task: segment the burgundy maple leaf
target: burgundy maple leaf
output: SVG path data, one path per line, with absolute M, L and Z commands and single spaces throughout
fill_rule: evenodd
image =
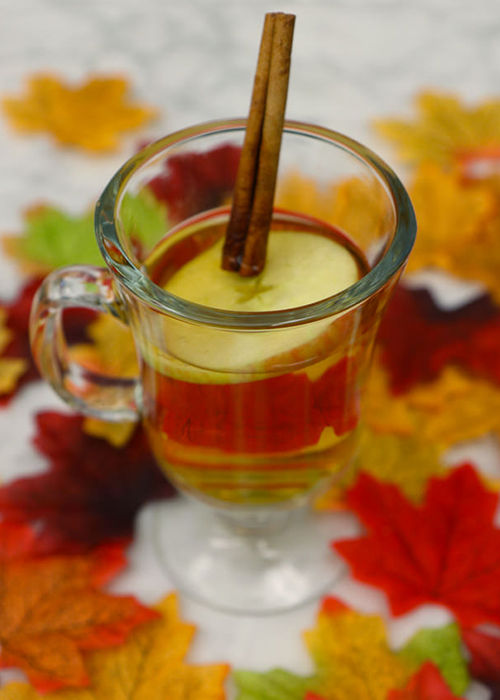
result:
M 494 305 L 489 297 L 485 295 L 453 311 L 444 311 L 438 308 L 427 290 L 411 290 L 400 284 L 396 290 L 381 324 L 378 341 L 383 361 L 389 372 L 392 390 L 397 394 L 403 393 L 419 382 L 433 381 L 447 364 L 458 365 L 473 373 L 500 384 L 500 309 Z
M 6 519 L 24 522 L 40 521 L 48 549 L 67 551 L 84 551 L 104 541 L 131 537 L 136 514 L 141 506 L 148 501 L 172 496 L 175 490 L 161 473 L 152 456 L 143 430 L 139 427 L 125 448 L 115 448 L 104 440 L 87 435 L 82 429 L 83 417 L 43 411 L 36 417 L 37 431 L 34 440 L 35 447 L 49 459 L 49 470 L 41 475 L 20 478 L 0 488 L 0 512 Z
M 213 207 L 220 206 L 233 188 L 238 167 L 241 149 L 229 144 L 224 144 L 206 152 L 181 154 L 170 157 L 166 163 L 165 171 L 154 178 L 150 183 L 151 188 L 158 200 L 167 204 L 169 220 L 174 223 Z

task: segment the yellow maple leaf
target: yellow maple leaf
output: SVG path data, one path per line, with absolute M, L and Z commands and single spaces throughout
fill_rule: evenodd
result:
M 451 273 L 476 279 L 479 265 L 473 263 L 476 255 L 485 256 L 486 249 L 491 257 L 491 243 L 487 235 L 490 224 L 498 218 L 500 200 L 487 182 L 479 181 L 465 182 L 457 170 L 445 171 L 434 164 L 424 163 L 417 170 L 409 190 L 415 209 L 418 227 L 418 233 L 414 248 L 408 262 L 407 273 L 426 267 L 435 267 L 446 270 Z
M 61 690 L 40 696 L 29 685 L 22 683 L 11 683 L 0 689 L 0 700 L 89 700 L 150 700 L 154 698 L 167 698 L 171 700 L 225 700 L 224 682 L 229 670 L 227 664 L 199 665 L 189 665 L 184 662 L 195 628 L 179 619 L 176 595 L 170 594 L 157 608 L 161 615 L 159 619 L 137 628 L 125 644 L 112 649 L 95 651 L 87 657 L 91 683 L 88 688 L 80 690 Z
M 368 182 L 358 177 L 351 177 L 325 183 L 320 187 L 317 181 L 293 170 L 282 178 L 276 197 L 276 206 L 317 218 L 344 231 L 354 239 L 362 249 L 365 242 L 372 244 L 377 233 L 383 238 L 386 234 L 386 199 L 382 187 L 373 182 Z
M 453 268 L 454 274 L 460 277 L 483 284 L 497 304 L 500 304 L 500 247 L 497 243 L 500 239 L 500 216 L 496 216 L 487 222 L 482 230 L 478 231 L 474 241 L 472 241 L 470 249 L 464 248 L 456 250 L 450 263 Z M 500 195 L 496 201 L 500 207 Z
M 404 438 L 417 440 L 423 445 L 431 447 L 439 453 L 460 442 L 474 440 L 490 433 L 500 436 L 500 389 L 491 382 L 471 375 L 455 366 L 447 366 L 434 381 L 417 385 L 403 395 L 394 396 L 390 391 L 387 373 L 377 358 L 373 364 L 363 401 L 364 419 L 368 429 L 367 433 L 385 434 L 401 438 L 401 445 L 404 445 Z M 367 445 L 374 445 L 370 437 Z
M 395 434 L 382 434 L 366 429 L 361 433 L 359 453 L 356 462 L 356 468 L 350 470 L 324 494 L 317 499 L 315 505 L 318 510 L 336 510 L 345 507 L 345 492 L 353 485 L 360 473 L 368 473 L 380 481 L 396 485 L 410 501 L 417 503 L 422 501 L 429 478 L 443 472 L 444 468 L 439 457 L 441 451 L 436 440 L 413 437 L 405 437 Z
M 130 99 L 128 81 L 121 77 L 91 77 L 79 86 L 73 87 L 52 74 L 37 74 L 28 78 L 25 95 L 5 97 L 2 101 L 2 107 L 14 128 L 21 132 L 45 132 L 50 134 L 62 145 L 75 146 L 96 152 L 114 150 L 118 145 L 118 134 L 138 128 L 155 116 L 156 111 L 151 108 L 133 103 Z
M 5 395 L 13 392 L 19 380 L 28 368 L 28 362 L 24 358 L 8 357 L 0 357 L 0 395 Z M 6 349 L 13 337 L 13 333 L 6 325 L 7 314 L 4 309 L 0 309 L 0 354 Z
M 400 158 L 405 161 L 415 163 L 431 161 L 446 165 L 478 158 L 483 159 L 492 158 L 497 161 L 500 157 L 500 100 L 496 99 L 486 101 L 474 106 L 465 105 L 456 95 L 429 91 L 424 91 L 417 95 L 415 102 L 416 116 L 412 119 L 382 119 L 375 122 L 377 132 L 393 143 Z
M 316 499 L 315 507 L 320 510 L 334 510 L 344 508 L 346 491 L 352 486 L 361 472 L 368 473 L 383 481 L 397 485 L 412 502 L 419 502 L 423 496 L 428 478 L 443 471 L 440 456 L 447 446 L 441 433 L 424 432 L 424 427 L 434 420 L 435 415 L 424 409 L 423 400 L 412 402 L 411 393 L 395 396 L 390 391 L 388 374 L 376 352 L 362 398 L 363 426 L 360 437 L 358 454 L 353 466 L 323 494 Z
M 443 472 L 443 466 L 439 458 L 440 451 L 437 440 L 423 440 L 416 437 L 403 437 L 395 435 L 378 434 L 365 430 L 361 443 L 359 461 L 361 472 L 369 474 L 381 481 L 394 484 L 399 487 L 406 497 L 415 502 L 421 502 L 424 496 L 428 479 Z
M 71 358 L 91 370 L 109 376 L 116 376 L 124 378 L 133 378 L 138 376 L 139 370 L 136 350 L 132 334 L 128 326 L 109 315 L 101 314 L 96 320 L 91 322 L 87 328 L 87 334 L 93 342 L 74 345 L 71 349 Z
M 380 616 L 360 614 L 344 606 L 334 599 L 327 598 L 319 612 L 315 628 L 304 633 L 306 644 L 317 666 L 319 678 L 318 694 L 329 700 L 386 700 L 389 690 L 401 687 L 405 684 L 413 671 L 413 666 L 391 650 L 387 642 L 386 632 L 383 620 Z
M 119 377 L 125 379 L 132 379 L 139 376 L 139 366 L 133 338 L 130 329 L 123 323 L 108 315 L 101 314 L 87 326 L 87 334 L 93 342 L 74 345 L 68 350 L 72 360 L 91 372 L 110 377 Z M 90 435 L 106 440 L 115 447 L 123 447 L 129 440 L 135 428 L 135 423 L 131 422 L 116 423 L 98 420 L 93 418 L 86 418 L 83 424 L 84 431 Z M 77 384 L 72 385 L 71 389 L 73 393 L 85 399 L 88 392 L 92 392 L 92 386 L 80 380 Z
M 102 375 L 126 378 L 138 377 L 139 369 L 135 347 L 130 329 L 125 325 L 112 317 L 102 314 L 88 326 L 87 334 L 93 342 L 78 344 L 70 348 L 71 359 L 91 371 Z M 90 435 L 107 440 L 113 446 L 119 448 L 125 445 L 132 435 L 136 424 L 132 422 L 117 423 L 99 420 L 92 418 L 85 418 L 83 425 L 84 431 Z M 80 396 L 85 396 L 87 390 L 84 384 L 74 388 Z
M 433 382 L 415 387 L 407 394 L 407 403 L 419 413 L 419 433 L 422 439 L 438 443 L 447 448 L 459 442 L 472 440 L 483 437 L 489 433 L 493 433 L 500 437 L 500 389 L 486 380 L 474 377 L 453 366 L 445 368 L 439 377 Z
M 105 440 L 115 448 L 119 448 L 123 447 L 128 443 L 138 425 L 134 422 L 120 422 L 118 423 L 105 421 L 93 418 L 86 417 L 83 422 L 83 431 L 90 436 Z
M 409 405 L 405 395 L 395 396 L 391 393 L 389 385 L 389 375 L 376 354 L 372 364 L 362 397 L 362 411 L 365 423 L 372 431 L 403 436 L 413 436 L 416 429 L 416 418 L 414 412 Z
M 28 364 L 26 360 L 22 358 L 0 358 L 0 395 L 6 395 L 12 393 L 18 384 L 19 380 L 28 369 Z

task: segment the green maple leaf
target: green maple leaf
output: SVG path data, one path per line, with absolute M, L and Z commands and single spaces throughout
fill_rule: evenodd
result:
M 467 668 L 467 662 L 462 652 L 460 630 L 456 624 L 452 623 L 443 627 L 434 629 L 422 629 L 414 635 L 401 651 L 401 655 L 410 661 L 415 663 L 419 666 L 427 661 L 431 661 L 439 668 L 444 679 L 453 693 L 460 696 L 465 692 L 470 680 Z
M 152 194 L 147 190 L 143 190 L 137 195 L 126 194 L 123 199 L 121 206 L 121 217 L 123 228 L 131 238 L 139 241 L 142 245 L 144 254 L 149 252 L 154 245 L 164 236 L 167 230 L 167 216 L 166 207 L 157 201 Z
M 262 673 L 244 670 L 234 670 L 233 677 L 238 691 L 237 700 L 303 700 L 305 694 L 308 690 L 312 690 L 314 685 L 314 678 L 304 678 L 282 669 L 275 669 Z
M 50 270 L 67 265 L 80 264 L 103 265 L 103 260 L 96 241 L 94 230 L 94 212 L 90 211 L 80 216 L 71 215 L 53 206 L 40 206 L 30 212 L 26 217 L 23 235 L 16 244 L 17 256 L 24 261 L 32 261 Z M 166 208 L 157 202 L 150 193 L 144 191 L 137 195 L 124 195 L 121 211 L 121 223 L 125 231 L 144 247 L 144 251 L 148 251 L 166 232 Z
M 81 216 L 72 216 L 54 207 L 48 206 L 42 206 L 31 212 L 27 218 L 23 236 L 18 245 L 19 256 L 24 260 L 33 261 L 50 269 L 76 263 L 102 265 L 102 259 L 94 235 L 93 212 L 89 212 Z

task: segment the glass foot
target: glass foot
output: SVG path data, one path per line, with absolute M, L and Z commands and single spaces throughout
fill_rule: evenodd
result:
M 252 514 L 221 514 L 181 497 L 159 505 L 154 524 L 157 547 L 161 561 L 173 583 L 184 594 L 210 606 L 228 612 L 246 614 L 270 614 L 288 610 L 312 600 L 326 593 L 344 570 L 344 565 L 331 549 L 330 543 L 334 536 L 331 515 L 314 513 L 305 508 L 287 512 L 259 512 Z

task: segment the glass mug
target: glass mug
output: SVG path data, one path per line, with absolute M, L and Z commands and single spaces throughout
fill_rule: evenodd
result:
M 245 120 L 228 120 L 194 126 L 159 140 L 130 159 L 113 177 L 96 205 L 95 234 L 107 268 L 77 265 L 56 270 L 44 280 L 35 299 L 30 323 L 33 354 L 42 374 L 66 402 L 82 413 L 108 421 L 142 421 L 160 467 L 186 498 L 160 505 L 152 532 L 173 582 L 189 595 L 229 611 L 264 613 L 290 608 L 325 591 L 335 575 L 334 557 L 326 541 L 335 537 L 333 521 L 310 511 L 311 500 L 352 464 L 356 451 L 360 421 L 360 395 L 366 378 L 379 321 L 413 245 L 416 227 L 412 205 L 398 177 L 373 152 L 339 133 L 308 124 L 285 122 L 274 208 L 273 229 L 302 232 L 329 237 L 348 249 L 358 268 L 359 278 L 344 290 L 308 305 L 271 311 L 233 311 L 199 304 L 172 294 L 164 288 L 169 278 L 187 262 L 223 238 L 245 129 Z M 66 307 L 86 307 L 112 316 L 129 326 L 141 368 L 138 377 L 108 377 L 91 372 L 74 360 L 64 338 L 62 315 Z M 300 282 L 311 284 L 311 275 Z

